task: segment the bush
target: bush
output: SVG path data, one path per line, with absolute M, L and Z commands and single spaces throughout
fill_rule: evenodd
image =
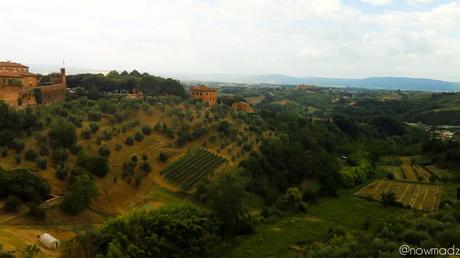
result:
M 131 146 L 134 144 L 134 137 L 132 136 L 128 136 L 125 141 L 125 144 Z
M 38 220 L 42 220 L 46 219 L 47 213 L 46 215 L 46 210 L 40 207 L 39 205 L 35 204 L 31 204 L 29 208 L 28 216 L 29 215 L 33 217 Z
M 67 166 L 61 165 L 57 167 L 56 172 L 56 178 L 58 178 L 58 179 L 63 181 L 64 180 L 68 177 L 69 173 L 69 168 Z
M 40 157 L 36 159 L 36 163 L 39 168 L 43 170 L 46 170 L 48 165 L 47 162 L 47 158 L 45 157 L 40 156 Z
M 308 202 L 317 203 L 319 199 L 317 191 L 308 188 L 303 191 L 302 199 L 304 202 Z
M 168 160 L 169 156 L 166 152 L 160 151 L 159 156 L 159 160 L 162 162 L 166 162 Z
M 99 126 L 98 124 L 94 122 L 90 122 L 89 125 L 89 127 L 92 133 L 94 133 L 98 131 L 99 130 Z
M 18 153 L 20 153 L 23 149 L 24 151 L 25 145 L 25 143 L 23 141 L 16 139 L 15 138 L 12 142 L 11 147 Z
M 146 125 L 144 127 L 143 125 L 142 132 L 144 135 L 150 135 L 152 132 L 152 128 L 150 126 Z
M 152 171 L 152 167 L 148 161 L 144 161 L 141 166 L 141 170 L 146 174 L 150 173 Z
M 76 130 L 75 126 L 71 123 L 65 120 L 54 123 L 48 133 L 49 140 L 52 147 L 55 148 L 69 148 L 75 145 L 77 141 Z
M 55 165 L 64 164 L 68 159 L 68 154 L 67 149 L 61 148 L 55 149 L 52 153 L 51 157 Z
M 144 139 L 144 136 L 142 132 L 137 132 L 134 137 L 135 140 L 140 142 L 141 141 Z
M 34 150 L 32 149 L 28 149 L 30 150 L 25 151 L 24 156 L 25 160 L 29 161 L 33 161 L 32 162 L 36 160 L 38 156 L 38 153 Z
M 111 152 L 108 146 L 106 145 L 104 145 L 100 147 L 99 151 L 99 155 L 105 157 L 106 157 L 110 156 Z
M 8 148 L 6 147 L 1 147 L 0 149 L 0 153 L 1 157 L 6 157 L 8 154 Z
M 9 212 L 17 211 L 20 207 L 22 203 L 22 201 L 16 196 L 12 196 L 12 195 L 8 197 L 4 204 L 3 209 Z
M 120 151 L 122 149 L 122 145 L 118 144 L 115 145 L 115 150 L 118 151 Z
M 22 156 L 18 154 L 16 155 L 15 156 L 15 164 L 21 164 L 22 160 L 21 157 Z

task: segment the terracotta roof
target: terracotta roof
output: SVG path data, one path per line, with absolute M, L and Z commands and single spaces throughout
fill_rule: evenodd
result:
M 25 72 L 21 71 L 20 72 L 12 71 L 0 71 L 0 77 L 7 77 L 16 78 L 20 78 L 28 76 L 34 76 L 36 77 L 38 75 L 29 72 Z
M 9 67 L 24 68 L 28 68 L 28 67 L 21 64 L 9 61 L 0 61 L 0 67 Z

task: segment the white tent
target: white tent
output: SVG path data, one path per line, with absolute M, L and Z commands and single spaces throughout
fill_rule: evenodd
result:
M 45 246 L 50 249 L 56 249 L 60 246 L 61 242 L 49 234 L 48 233 L 44 233 L 44 234 L 40 236 L 40 242 Z

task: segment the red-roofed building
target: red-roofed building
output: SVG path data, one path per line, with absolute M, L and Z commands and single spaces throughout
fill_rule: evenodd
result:
M 65 69 L 62 68 L 57 81 L 53 85 L 41 86 L 38 85 L 38 75 L 29 72 L 29 67 L 21 64 L 9 61 L 0 62 L 0 100 L 5 102 L 14 107 L 19 108 L 27 106 L 43 104 L 48 104 L 59 101 L 63 101 L 65 99 L 66 89 L 66 80 Z
M 210 88 L 204 85 L 200 85 L 198 86 L 192 86 L 191 89 L 191 97 L 194 99 L 200 99 L 204 102 L 206 102 L 209 106 L 213 106 L 217 104 L 217 90 L 212 88 Z
M 29 72 L 29 67 L 25 66 L 21 64 L 9 61 L 0 62 L 0 86 L 21 86 L 26 88 L 35 87 L 38 85 L 37 75 Z

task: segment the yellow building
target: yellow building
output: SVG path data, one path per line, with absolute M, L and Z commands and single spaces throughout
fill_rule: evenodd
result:
M 37 75 L 29 72 L 29 67 L 21 64 L 9 61 L 1 62 L 0 60 L 0 86 L 13 86 L 32 87 L 36 87 L 38 84 L 37 79 Z M 19 80 L 22 85 L 18 85 Z
M 203 85 L 198 85 L 200 86 L 192 86 L 191 89 L 191 97 L 194 99 L 200 99 L 204 102 L 206 102 L 209 106 L 213 106 L 217 104 L 217 90 Z

